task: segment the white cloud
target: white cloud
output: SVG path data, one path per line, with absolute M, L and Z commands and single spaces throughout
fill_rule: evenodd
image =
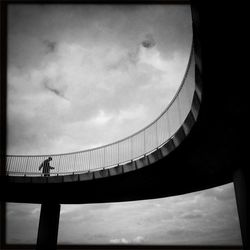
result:
M 102 110 L 100 110 L 97 115 L 97 116 L 88 121 L 91 124 L 96 125 L 94 124 L 99 125 L 104 125 L 110 121 L 113 117 L 113 115 L 112 114 L 108 114 Z
M 128 244 L 129 242 L 127 239 L 123 238 L 119 239 L 112 239 L 111 238 L 110 243 L 119 244 Z
M 144 106 L 140 104 L 131 109 L 122 109 L 118 114 L 116 120 L 117 118 L 118 122 L 126 122 L 126 120 L 137 120 L 138 118 L 142 119 L 147 114 L 145 106 Z
M 61 205 L 60 215 L 64 215 L 65 216 L 66 214 L 70 214 L 71 212 L 71 214 L 77 212 L 80 208 L 79 206 L 71 205 L 64 206 L 66 205 L 62 206 Z
M 131 240 L 126 239 L 126 238 L 112 239 L 111 238 L 110 243 L 115 244 L 139 244 L 143 243 L 144 239 L 144 237 L 142 236 L 138 236 L 133 239 Z
M 39 208 L 34 208 L 31 212 L 31 214 L 35 216 L 39 216 L 41 208 L 40 210 L 40 206 Z
M 133 239 L 133 243 L 139 243 L 137 244 L 143 243 L 144 239 L 144 237 L 142 236 L 137 236 L 137 237 Z

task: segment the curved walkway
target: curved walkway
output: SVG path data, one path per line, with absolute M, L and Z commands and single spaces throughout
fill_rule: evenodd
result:
M 6 172 L 8 176 L 13 176 L 12 180 L 15 182 L 36 182 L 41 183 L 54 182 L 64 182 L 88 180 L 116 175 L 132 171 L 144 167 L 157 161 L 164 157 L 174 150 L 189 133 L 197 117 L 201 99 L 201 89 L 195 80 L 195 62 L 194 51 L 192 47 L 186 71 L 181 84 L 175 96 L 169 105 L 159 117 L 145 128 L 126 138 L 108 145 L 83 151 L 64 154 L 48 155 L 27 155 L 23 156 L 17 155 L 10 155 L 6 156 Z M 38 169 L 40 164 L 50 156 L 53 158 L 53 165 L 56 169 L 51 171 L 50 177 L 44 177 Z

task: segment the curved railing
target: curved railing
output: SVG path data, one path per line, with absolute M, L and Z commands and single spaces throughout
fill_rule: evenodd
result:
M 171 138 L 182 125 L 191 109 L 192 102 L 195 89 L 195 63 L 193 47 L 192 47 L 188 64 L 181 84 L 176 94 L 171 102 L 161 115 L 149 125 L 136 133 L 128 137 L 110 144 L 87 150 L 77 152 L 62 154 L 40 155 L 27 155 L 23 156 L 19 155 L 6 155 L 6 171 L 7 175 L 20 176 L 37 176 L 42 174 L 38 169 L 41 163 L 50 156 L 52 157 L 51 167 L 52 166 L 56 168 L 50 172 L 51 175 L 57 175 L 78 174 L 90 171 L 94 171 L 101 169 L 110 168 L 119 165 L 125 164 L 144 156 L 161 147 Z

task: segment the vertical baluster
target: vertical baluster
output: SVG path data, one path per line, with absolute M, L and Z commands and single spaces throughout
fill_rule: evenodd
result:
M 37 158 L 39 157 L 34 157 L 33 160 L 32 167 L 33 167 L 32 171 L 35 173 L 39 173 L 39 165 L 40 167 L 39 162 Z
M 92 170 L 96 168 L 98 166 L 95 165 L 94 150 L 91 150 L 90 156 L 91 154 L 90 161 L 90 170 Z
M 84 152 L 82 152 L 78 154 L 77 157 L 77 164 L 78 162 L 77 167 L 78 172 L 80 170 L 84 170 L 84 164 L 83 166 L 82 162 L 84 158 L 86 153 Z
M 182 125 L 181 122 L 181 116 L 182 118 L 181 113 L 180 103 L 179 96 L 177 98 L 177 103 L 178 117 L 179 121 L 177 129 Z
M 130 160 L 134 159 L 133 158 L 133 142 L 132 137 L 130 137 L 131 149 L 131 155 Z
M 20 157 L 20 163 L 22 171 L 20 171 L 24 173 L 25 171 L 25 165 L 23 163 L 23 157 Z
M 76 153 L 75 156 L 75 171 L 76 173 L 79 169 L 79 166 L 78 168 L 79 164 L 79 157 L 80 153 Z
M 76 155 L 77 155 L 77 154 L 74 155 L 73 168 L 73 175 L 75 171 Z
M 93 150 L 91 156 L 92 156 L 91 159 L 92 159 L 91 162 L 92 170 L 94 168 L 98 168 L 98 151 L 100 150 L 96 149 L 98 150 Z
M 65 159 L 63 154 L 61 157 L 61 168 L 63 173 L 67 172 L 66 171 L 65 166 Z
M 57 175 L 60 175 L 61 169 L 60 169 L 61 167 L 61 156 L 60 154 L 59 158 L 57 170 Z M 60 173 L 59 171 L 60 170 Z
M 20 168 L 22 173 L 23 171 L 24 173 L 24 170 L 22 164 L 22 157 L 18 157 L 18 161 L 17 168 L 18 169 L 17 172 L 20 172 Z
M 106 167 L 107 166 L 106 161 L 106 151 L 107 147 L 104 147 L 104 167 Z
M 89 166 L 88 170 L 90 171 L 90 167 L 91 159 L 91 149 L 89 152 Z
M 27 156 L 25 166 L 24 176 L 26 176 L 27 172 L 27 168 L 29 156 L 28 158 Z
M 113 153 L 113 149 L 111 144 L 110 149 L 110 158 L 109 165 L 112 165 Z
M 27 168 L 29 173 L 31 174 L 32 172 L 32 168 L 31 170 L 32 164 L 33 156 L 30 156 L 29 159 L 28 163 L 28 167 Z
M 120 162 L 120 155 L 119 157 L 120 149 L 120 142 L 117 143 L 118 151 L 117 149 L 118 153 L 118 160 L 117 164 L 121 163 Z
M 98 167 L 99 168 L 103 166 L 100 164 L 100 162 L 101 148 L 98 149 L 93 151 L 94 155 L 92 155 L 93 157 L 92 158 L 95 162 L 94 161 L 93 165 Z
M 30 160 L 29 166 L 29 170 L 32 174 L 33 173 L 35 172 L 33 168 L 34 168 L 34 163 L 35 157 L 32 157 Z M 38 170 L 39 169 L 36 169 L 36 173 Z
M 20 158 L 22 157 L 15 157 L 16 161 L 15 159 L 15 167 L 14 172 L 19 172 L 18 166 L 21 166 L 20 162 Z
M 35 176 L 36 174 L 39 170 L 39 164 L 36 164 L 37 160 L 36 162 L 37 157 L 35 155 L 33 158 L 32 156 L 32 161 L 30 165 L 30 170 Z
M 89 151 L 85 151 L 83 155 L 85 156 L 82 158 L 81 159 L 81 163 L 84 167 L 84 171 L 87 171 L 88 165 L 87 166 L 88 158 Z
M 156 121 L 155 126 L 156 130 L 155 128 L 156 132 L 155 130 L 156 136 L 156 140 L 155 141 L 156 145 L 155 148 L 159 147 L 158 146 L 158 132 L 157 125 L 158 121 Z
M 13 162 L 15 162 L 14 169 L 13 168 L 14 172 L 18 172 L 18 166 L 17 168 L 18 164 L 20 166 L 19 160 L 20 162 L 20 157 L 15 157 L 15 161 Z
M 145 155 L 146 151 L 146 136 L 145 132 L 146 134 L 145 130 L 145 128 L 143 132 L 144 142 L 144 152 L 143 152 Z
M 37 157 L 38 165 L 39 168 L 40 164 L 42 164 L 43 160 L 43 157 Z M 41 169 L 40 176 L 43 176 L 42 171 Z
M 8 171 L 6 171 L 8 175 L 8 172 L 11 172 L 12 171 L 11 167 L 12 169 L 12 163 L 13 157 L 8 157 L 6 158 L 7 162 L 9 161 L 9 163 L 6 170 Z M 9 159 L 10 160 L 8 160 L 8 159 Z
M 32 160 L 33 157 L 31 156 L 29 157 L 27 158 L 29 158 L 27 164 L 27 171 L 30 175 L 31 173 L 30 164 Z
M 169 139 L 172 135 L 171 134 L 171 130 L 169 118 L 168 113 L 167 116 L 167 120 L 168 134 Z

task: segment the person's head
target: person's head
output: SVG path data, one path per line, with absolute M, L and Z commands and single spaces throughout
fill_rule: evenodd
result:
M 48 160 L 51 161 L 52 159 L 52 157 L 49 157 Z

